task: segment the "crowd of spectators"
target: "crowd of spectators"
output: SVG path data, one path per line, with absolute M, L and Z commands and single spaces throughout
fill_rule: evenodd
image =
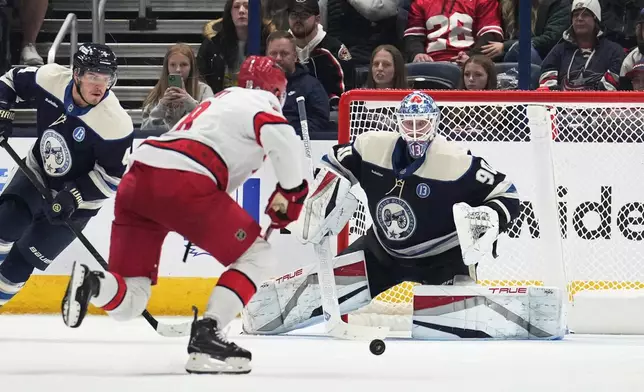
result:
M 340 94 L 354 88 L 376 89 L 424 87 L 417 75 L 449 78 L 456 66 L 461 77 L 441 87 L 476 90 L 517 88 L 519 13 L 517 0 L 263 0 L 262 52 L 276 59 L 288 74 L 288 97 L 284 111 L 290 122 L 299 130 L 295 97 L 305 96 L 312 131 L 331 129 Z M 531 62 L 536 74 L 534 88 L 541 90 L 644 90 L 644 64 L 640 47 L 644 48 L 644 11 L 644 0 L 531 0 Z M 247 54 L 248 0 L 227 0 L 223 18 L 206 24 L 203 42 L 197 56 L 199 71 L 214 93 L 233 84 L 238 65 Z
M 428 87 L 474 90 L 517 88 L 519 49 L 519 0 L 261 0 L 261 53 L 276 59 L 288 76 L 288 94 L 284 112 L 293 126 L 300 129 L 295 97 L 305 96 L 311 131 L 333 130 L 340 96 L 350 89 L 428 88 L 421 82 L 429 77 L 446 79 L 442 85 Z M 644 90 L 644 0 L 531 0 L 531 51 L 529 56 L 533 70 L 533 88 L 540 90 Z M 248 0 L 226 0 L 222 18 L 208 22 L 203 28 L 203 41 L 195 57 L 188 45 L 173 45 L 166 54 L 159 81 L 145 101 L 143 128 L 168 128 L 200 101 L 236 83 L 239 66 L 248 54 L 249 26 Z M 30 65 L 43 64 L 33 47 L 49 0 L 21 0 L 22 14 L 32 16 L 22 20 L 23 36 L 21 62 Z M 180 75 L 181 85 L 168 86 L 169 75 Z

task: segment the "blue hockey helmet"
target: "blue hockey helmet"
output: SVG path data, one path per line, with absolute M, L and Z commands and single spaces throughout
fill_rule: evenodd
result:
M 418 158 L 424 155 L 429 144 L 435 136 L 440 119 L 440 110 L 433 99 L 425 93 L 419 91 L 415 91 L 407 95 L 402 101 L 396 115 L 398 126 L 398 130 L 408 145 L 410 155 L 414 158 Z
M 73 63 L 73 69 L 76 75 L 81 76 L 88 72 L 107 76 L 108 88 L 111 88 L 116 83 L 117 77 L 117 60 L 116 56 L 109 46 L 97 43 L 84 43 L 78 47 L 78 51 L 74 54 Z

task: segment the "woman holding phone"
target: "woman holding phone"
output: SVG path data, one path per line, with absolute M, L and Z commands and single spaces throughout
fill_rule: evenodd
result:
M 143 103 L 143 112 L 141 130 L 169 130 L 186 114 L 193 110 L 201 101 L 214 95 L 211 89 L 207 84 L 200 81 L 194 53 L 188 45 L 179 43 L 170 47 L 164 58 L 163 67 L 160 79 Z

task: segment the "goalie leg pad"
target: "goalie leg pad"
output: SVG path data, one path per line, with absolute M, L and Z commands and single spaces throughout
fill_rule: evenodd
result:
M 317 263 L 298 269 L 280 277 L 263 283 L 242 312 L 243 329 L 246 333 L 257 334 L 280 334 L 315 324 L 323 321 L 323 316 L 320 289 L 317 272 L 318 268 Z M 363 251 L 359 251 L 333 258 L 334 272 L 341 313 L 345 314 L 357 309 L 369 303 L 371 299 L 369 292 Z
M 518 340 L 555 340 L 564 338 L 566 329 L 563 299 L 566 294 L 556 287 L 493 287 L 471 286 L 416 286 L 414 290 L 412 326 L 412 338 L 438 340 L 479 339 Z

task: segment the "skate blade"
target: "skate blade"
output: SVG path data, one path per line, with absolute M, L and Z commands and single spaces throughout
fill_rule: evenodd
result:
M 78 262 L 74 262 L 65 302 L 63 306 L 63 318 L 66 325 L 72 328 L 77 328 L 80 324 L 79 319 L 81 311 L 81 304 L 76 299 L 76 295 L 79 288 L 83 285 L 85 277 L 84 269 Z
M 251 371 L 250 360 L 246 358 L 236 357 L 227 358 L 225 362 L 214 359 L 207 354 L 199 353 L 191 353 L 185 367 L 187 372 L 193 374 L 246 374 Z

